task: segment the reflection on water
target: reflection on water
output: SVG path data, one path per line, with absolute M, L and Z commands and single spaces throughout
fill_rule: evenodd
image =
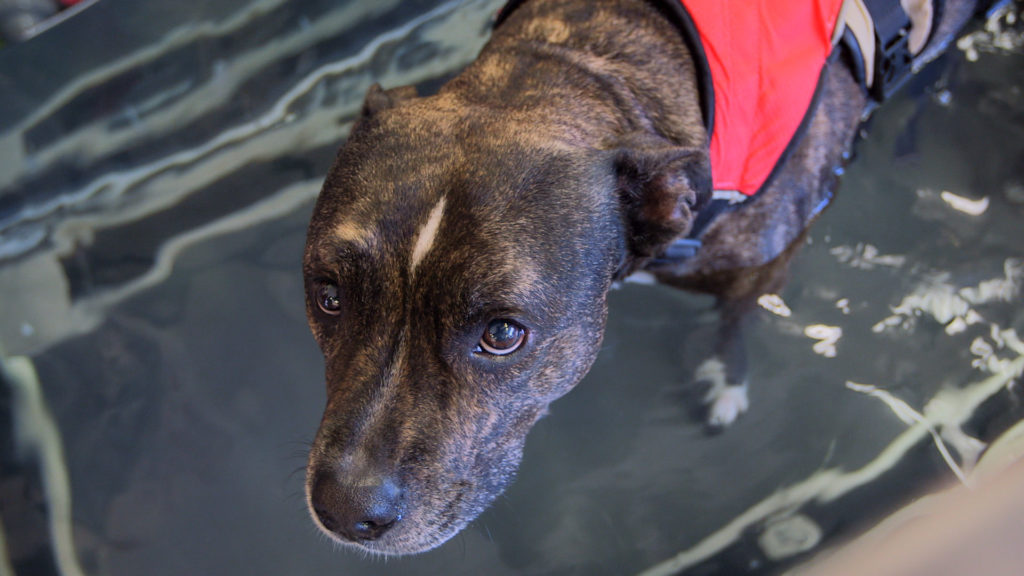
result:
M 731 430 L 708 437 L 694 413 L 702 392 L 688 379 L 707 354 L 716 319 L 709 298 L 635 284 L 613 293 L 605 347 L 591 374 L 531 433 L 518 479 L 506 495 L 455 540 L 423 556 L 384 561 L 333 549 L 307 519 L 302 497 L 303 455 L 323 410 L 322 361 L 305 326 L 299 264 L 306 223 L 321 180 L 369 83 L 434 85 L 470 60 L 486 38 L 487 22 L 501 2 L 213 2 L 198 4 L 105 0 L 31 42 L 0 50 L 0 344 L 4 360 L 0 404 L 0 574 L 296 574 L 356 571 L 374 574 L 650 574 L 773 573 L 870 525 L 937 483 L 972 480 L 972 468 L 988 443 L 1021 419 L 1019 374 L 1024 364 L 1021 225 L 1024 220 L 1024 62 L 1019 7 L 979 28 L 875 115 L 833 206 L 812 230 L 786 290 L 762 299 L 762 320 L 751 329 L 751 410 Z

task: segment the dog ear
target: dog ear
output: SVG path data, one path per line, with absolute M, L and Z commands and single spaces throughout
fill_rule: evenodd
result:
M 621 143 L 615 153 L 614 161 L 627 232 L 629 255 L 625 268 L 632 268 L 648 258 L 656 256 L 675 239 L 689 232 L 697 211 L 710 200 L 712 187 L 708 151 L 706 147 L 692 147 L 680 146 L 654 136 L 632 137 Z
M 368 119 L 387 109 L 392 108 L 401 102 L 417 97 L 417 92 L 415 87 L 410 85 L 384 90 L 379 83 L 374 83 L 369 89 L 365 97 L 361 112 L 361 119 Z

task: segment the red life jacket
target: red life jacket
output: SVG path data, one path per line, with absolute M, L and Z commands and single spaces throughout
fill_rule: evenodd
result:
M 766 182 L 798 131 L 812 103 L 821 73 L 833 48 L 832 38 L 843 0 L 681 0 L 696 29 L 711 77 L 711 97 L 713 101 L 713 120 L 711 124 L 710 159 L 714 190 L 719 191 L 737 191 L 749 196 L 758 192 Z

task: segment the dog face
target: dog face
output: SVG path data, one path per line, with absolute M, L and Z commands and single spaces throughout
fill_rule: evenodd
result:
M 307 472 L 307 496 L 314 519 L 333 538 L 377 553 L 398 554 L 427 550 L 444 542 L 479 514 L 509 483 L 519 462 L 527 432 L 552 402 L 572 388 L 590 367 L 599 349 L 606 315 L 605 296 L 611 282 L 641 239 L 657 235 L 629 233 L 638 218 L 658 212 L 646 203 L 623 201 L 623 173 L 634 179 L 637 165 L 616 152 L 574 148 L 542 130 L 438 98 L 409 100 L 372 90 L 363 113 L 325 182 L 310 225 L 304 259 L 308 321 L 326 361 L 327 406 L 310 454 Z M 680 206 L 659 207 L 678 217 Z

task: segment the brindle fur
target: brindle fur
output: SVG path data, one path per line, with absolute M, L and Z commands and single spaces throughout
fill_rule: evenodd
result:
M 307 491 L 315 522 L 340 541 L 353 541 L 372 553 L 414 553 L 440 545 L 474 518 L 511 482 L 527 433 L 551 402 L 571 389 L 589 369 L 600 347 L 607 312 L 606 295 L 614 281 L 646 267 L 664 282 L 720 295 L 724 321 L 717 353 L 727 360 L 730 383 L 744 380 L 741 325 L 755 297 L 778 284 L 793 245 L 837 180 L 834 171 L 851 145 L 868 101 L 842 64 L 829 65 L 821 99 L 807 133 L 767 189 L 754 202 L 713 222 L 696 257 L 677 266 L 651 268 L 650 258 L 687 230 L 710 194 L 707 139 L 700 114 L 694 64 L 677 30 L 644 0 L 531 0 L 521 5 L 495 33 L 476 61 L 433 96 L 419 99 L 411 88 L 369 91 L 362 114 L 326 179 L 310 224 L 304 260 L 308 321 L 326 359 L 327 406 L 308 460 Z M 486 357 L 473 351 L 489 319 L 514 318 L 530 329 L 526 346 L 508 357 Z M 435 244 L 414 270 L 408 261 L 417 232 L 442 196 L 447 204 Z M 370 538 L 357 538 L 343 525 L 385 507 L 397 522 Z M 950 1 L 935 38 L 950 38 L 974 10 L 970 1 Z M 320 281 L 338 285 L 342 306 L 338 317 L 322 313 L 312 299 Z

